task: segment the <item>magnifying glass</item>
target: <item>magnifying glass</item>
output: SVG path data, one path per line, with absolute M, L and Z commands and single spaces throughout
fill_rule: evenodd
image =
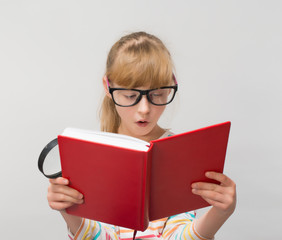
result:
M 38 160 L 38 167 L 45 177 L 50 178 L 54 178 L 61 177 L 62 175 L 60 162 L 60 158 L 58 144 L 57 138 L 47 144 L 41 152 L 39 157 Z

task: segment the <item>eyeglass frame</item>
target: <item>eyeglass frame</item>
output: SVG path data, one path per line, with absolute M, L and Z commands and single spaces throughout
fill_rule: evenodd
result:
M 119 88 L 114 88 L 110 87 L 109 83 L 110 79 L 106 76 L 107 84 L 109 93 L 111 94 L 113 102 L 118 106 L 123 107 L 130 107 L 138 104 L 142 98 L 143 95 L 146 95 L 148 101 L 152 104 L 156 106 L 162 106 L 167 105 L 172 102 L 178 89 L 178 84 L 174 74 L 173 75 L 173 79 L 175 83 L 175 85 L 173 86 L 166 86 L 158 88 L 146 90 L 135 89 Z M 127 106 L 121 105 L 116 102 L 114 98 L 113 93 L 116 90 L 130 90 L 135 91 L 140 93 L 139 97 L 136 100 L 133 104 Z M 149 93 L 152 91 L 160 89 L 166 89 L 169 88 L 174 89 L 174 93 L 170 101 L 164 104 L 156 104 L 152 102 L 149 96 Z

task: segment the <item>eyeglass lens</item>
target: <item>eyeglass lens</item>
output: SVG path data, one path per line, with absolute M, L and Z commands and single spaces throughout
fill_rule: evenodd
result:
M 129 106 L 134 104 L 139 100 L 141 93 L 137 91 L 133 90 L 116 90 L 114 91 L 113 92 L 113 96 L 116 103 L 123 106 Z M 169 103 L 172 99 L 174 95 L 174 91 L 176 91 L 172 88 L 166 88 L 162 89 L 158 89 L 150 91 L 147 95 L 150 100 L 153 104 L 159 105 L 163 105 Z

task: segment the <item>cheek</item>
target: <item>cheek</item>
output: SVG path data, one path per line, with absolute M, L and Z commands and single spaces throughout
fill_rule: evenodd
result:
M 160 117 L 163 113 L 166 107 L 167 106 L 156 106 L 158 107 L 154 108 L 154 112 L 153 112 L 156 117 L 160 118 Z
M 120 107 L 116 105 L 116 110 L 121 119 L 125 120 L 131 116 L 131 112 L 129 108 L 127 107 Z

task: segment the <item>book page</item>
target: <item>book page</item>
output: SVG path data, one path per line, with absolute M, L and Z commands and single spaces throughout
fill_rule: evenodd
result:
M 115 146 L 132 149 L 142 151 L 146 151 L 149 149 L 150 143 L 147 142 L 136 138 L 125 135 L 114 133 L 95 131 L 81 129 L 73 128 L 66 128 L 61 135 L 78 139 L 94 142 L 110 145 Z

